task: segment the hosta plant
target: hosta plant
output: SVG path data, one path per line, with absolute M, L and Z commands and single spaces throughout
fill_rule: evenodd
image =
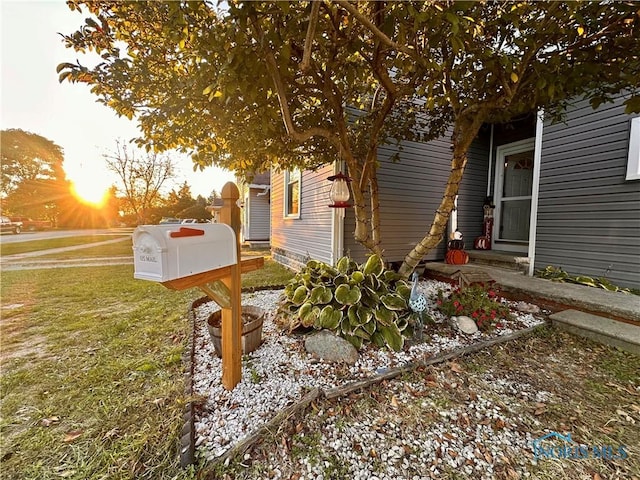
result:
M 502 319 L 510 319 L 512 315 L 508 306 L 502 302 L 498 292 L 494 285 L 474 284 L 463 288 L 457 288 L 447 295 L 439 290 L 436 304 L 438 309 L 447 316 L 467 316 L 472 318 L 476 323 L 479 329 L 484 331 L 491 330 L 496 322 Z
M 546 268 L 535 271 L 535 276 L 541 278 L 559 282 L 570 283 L 600 288 L 608 291 L 640 294 L 639 291 L 617 286 L 610 282 L 607 278 L 603 277 L 595 278 L 582 275 L 574 276 L 570 275 L 560 267 L 548 266 Z
M 384 264 L 378 255 L 371 255 L 365 263 L 359 264 L 347 257 L 340 258 L 335 267 L 312 259 L 306 265 L 286 286 L 284 292 L 284 299 L 279 307 L 280 321 L 290 332 L 299 327 L 332 330 L 359 349 L 365 342 L 372 342 L 379 346 L 387 346 L 396 351 L 402 350 L 404 343 L 404 336 L 412 335 L 412 315 L 407 303 L 410 293 L 410 288 L 400 275 L 384 268 Z

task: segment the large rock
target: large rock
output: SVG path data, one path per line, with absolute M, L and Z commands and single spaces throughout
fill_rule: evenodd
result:
M 462 332 L 466 334 L 473 334 L 477 332 L 478 328 L 476 322 L 471 318 L 467 316 L 460 316 L 456 317 L 452 317 L 451 319 L 456 328 Z
M 314 356 L 329 362 L 338 363 L 345 363 L 351 365 L 355 364 L 358 359 L 358 353 L 356 349 L 352 344 L 328 330 L 322 330 L 307 337 L 305 341 L 305 348 L 308 353 Z

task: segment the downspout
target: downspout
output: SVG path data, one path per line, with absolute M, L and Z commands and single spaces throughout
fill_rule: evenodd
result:
M 536 131 L 534 147 L 534 155 L 533 178 L 531 205 L 529 236 L 528 256 L 529 260 L 528 275 L 533 276 L 534 271 L 536 238 L 539 192 L 540 173 L 541 169 L 542 147 L 542 140 L 544 121 L 544 110 L 540 109 L 537 114 Z
M 489 161 L 488 170 L 487 187 L 487 191 L 486 195 L 487 197 L 491 196 L 492 176 L 493 151 L 494 141 L 494 124 L 491 124 L 490 143 Z
M 344 230 L 345 208 L 331 208 L 332 213 L 331 230 L 331 264 L 336 265 L 337 261 L 343 256 L 344 246 Z M 342 160 L 334 161 L 333 170 L 333 175 L 335 175 L 342 171 Z M 328 193 L 326 197 L 328 198 Z

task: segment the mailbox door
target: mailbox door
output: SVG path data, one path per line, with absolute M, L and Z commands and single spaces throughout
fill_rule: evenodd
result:
M 157 236 L 151 232 L 143 230 L 137 230 L 134 235 L 134 243 L 133 247 L 134 253 L 134 278 L 160 282 L 165 280 L 165 276 L 167 272 L 166 257 L 166 249 L 161 242 L 159 242 Z

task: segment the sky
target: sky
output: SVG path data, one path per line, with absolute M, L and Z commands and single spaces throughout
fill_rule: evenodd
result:
M 60 62 L 74 62 L 82 57 L 72 49 L 66 49 L 59 33 L 70 34 L 83 24 L 87 15 L 69 10 L 64 0 L 32 1 L 21 0 L 15 1 L 0 0 L 1 47 L 0 126 L 1 130 L 17 128 L 43 136 L 61 147 L 64 152 L 64 167 L 69 180 L 84 183 L 94 189 L 107 188 L 118 181 L 115 176 L 105 168 L 103 155 L 115 152 L 117 139 L 127 141 L 140 135 L 135 122 L 116 115 L 113 110 L 97 102 L 97 97 L 90 93 L 88 86 L 81 84 L 59 83 L 56 68 Z M 234 181 L 233 173 L 213 167 L 194 173 L 191 158 L 176 155 L 179 176 L 168 188 L 177 188 L 185 181 L 190 185 L 193 196 L 201 195 L 207 197 L 214 189 L 219 192 L 226 181 Z

